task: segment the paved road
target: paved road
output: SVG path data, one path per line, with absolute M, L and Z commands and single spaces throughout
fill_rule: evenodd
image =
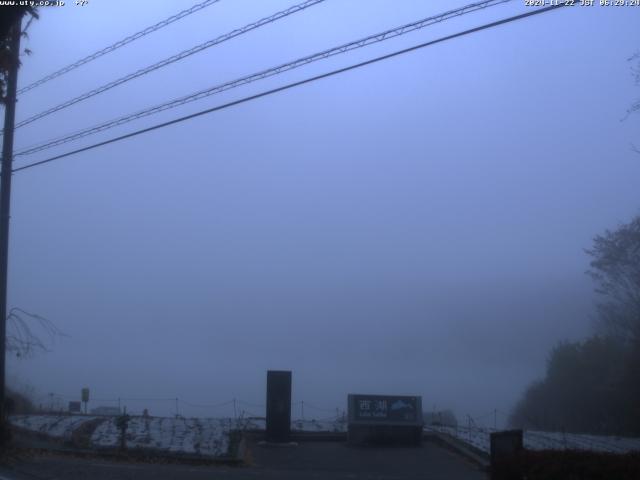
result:
M 437 480 L 479 480 L 488 478 L 474 466 L 455 454 L 430 442 L 418 448 L 373 448 L 351 447 L 339 442 L 309 442 L 289 447 L 264 447 L 254 444 L 249 447 L 247 458 L 249 465 L 240 467 L 226 466 L 195 466 L 171 464 L 126 463 L 99 459 L 83 459 L 65 456 L 41 455 L 23 459 L 15 464 L 11 470 L 0 470 L 0 480 L 78 480 L 82 479 L 109 480 L 167 480 L 171 479 L 200 480 L 263 480 L 289 479 L 338 480 L 350 479 L 403 480 L 424 479 Z

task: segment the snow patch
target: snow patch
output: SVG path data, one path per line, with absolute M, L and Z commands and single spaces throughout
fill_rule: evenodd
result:
M 100 417 L 90 416 L 68 415 L 12 415 L 8 418 L 12 425 L 27 430 L 48 435 L 55 438 L 71 438 L 72 432 L 85 423 Z
M 573 434 L 558 432 L 546 432 L 525 430 L 523 434 L 524 448 L 531 450 L 583 450 L 614 453 L 626 453 L 640 450 L 640 438 L 578 434 Z M 431 426 L 425 427 L 425 431 L 434 431 L 448 434 L 486 453 L 490 453 L 490 435 L 494 430 L 490 429 L 459 427 Z
M 178 453 L 193 454 L 211 456 L 224 456 L 228 454 L 230 432 L 238 427 L 238 423 L 232 419 L 222 418 L 217 419 L 152 417 L 131 417 L 126 432 L 126 447 L 132 449 L 136 448 L 162 450 Z M 120 431 L 117 426 L 115 418 L 110 418 L 97 427 L 91 438 L 91 444 L 100 448 L 109 448 L 120 447 Z

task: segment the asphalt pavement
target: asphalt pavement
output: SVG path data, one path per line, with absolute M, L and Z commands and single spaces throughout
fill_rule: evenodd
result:
M 100 480 L 168 480 L 172 479 L 197 480 L 250 480 L 303 479 L 324 480 L 351 479 L 384 480 L 478 480 L 487 478 L 486 474 L 459 455 L 434 443 L 426 442 L 420 447 L 352 447 L 343 442 L 302 442 L 296 445 L 274 447 L 261 445 L 256 442 L 248 444 L 244 466 L 214 465 L 196 465 L 157 463 L 137 463 L 104 459 L 99 457 L 84 458 L 46 453 L 19 456 L 9 467 L 0 468 L 0 480 L 79 480 L 83 479 Z

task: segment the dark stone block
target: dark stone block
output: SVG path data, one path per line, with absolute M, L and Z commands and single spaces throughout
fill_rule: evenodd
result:
M 275 442 L 289 442 L 291 419 L 291 397 L 292 375 L 291 371 L 267 371 L 267 378 L 266 426 L 266 436 L 268 441 Z
M 492 480 L 514 480 L 522 478 L 521 467 L 519 464 L 519 458 L 523 450 L 523 430 L 511 430 L 491 433 L 490 438 L 491 470 L 491 476 Z

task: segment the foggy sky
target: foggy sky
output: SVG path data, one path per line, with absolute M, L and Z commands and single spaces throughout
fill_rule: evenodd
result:
M 543 375 L 549 349 L 561 339 L 579 339 L 592 332 L 594 317 L 592 286 L 586 275 L 591 238 L 637 215 L 640 158 L 629 146 L 640 141 L 637 116 L 621 122 L 627 108 L 638 96 L 626 59 L 640 48 L 640 8 L 585 7 L 560 10 L 441 44 L 14 175 L 11 227 L 9 304 L 49 318 L 68 335 L 32 359 L 8 361 L 8 374 L 12 384 L 71 398 L 87 385 L 95 398 L 181 398 L 181 414 L 228 415 L 232 411 L 190 407 L 185 403 L 214 404 L 234 398 L 264 405 L 266 369 L 293 369 L 293 398 L 327 409 L 344 408 L 347 393 L 422 394 L 425 408 L 453 408 L 458 415 L 478 416 L 496 408 L 507 413 L 528 383 Z M 225 43 L 16 131 L 17 149 L 403 23 L 464 5 L 457 1 L 329 1 Z M 223 1 L 18 98 L 18 121 L 127 73 L 291 5 L 294 1 Z M 192 1 L 146 2 L 91 0 L 88 6 L 45 9 L 31 27 L 19 80 L 21 86 L 191 5 Z M 518 0 L 246 86 L 15 162 L 17 166 L 139 128 L 527 10 Z M 173 401 L 128 402 L 131 411 L 148 407 L 152 414 L 173 413 Z

